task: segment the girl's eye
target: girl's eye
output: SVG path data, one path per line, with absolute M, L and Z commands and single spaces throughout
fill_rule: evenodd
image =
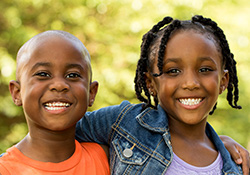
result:
M 178 75 L 181 71 L 178 69 L 171 69 L 167 71 L 164 73 L 171 75 Z
M 214 71 L 210 68 L 208 68 L 204 67 L 204 68 L 199 69 L 199 72 L 209 72 Z
M 76 78 L 81 77 L 79 73 L 70 73 L 66 75 L 66 78 Z

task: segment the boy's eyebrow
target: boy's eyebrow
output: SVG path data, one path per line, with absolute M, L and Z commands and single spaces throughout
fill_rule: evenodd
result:
M 51 67 L 52 66 L 51 63 L 47 62 L 39 62 L 37 63 L 33 66 L 31 70 L 33 70 L 37 68 L 38 67 L 42 66 L 47 67 Z
M 67 64 L 66 68 L 68 69 L 71 68 L 77 68 L 81 70 L 84 70 L 84 67 L 82 65 L 78 64 L 70 63 L 72 64 Z
M 32 68 L 32 70 L 36 69 L 36 68 L 41 66 L 48 67 L 52 67 L 52 64 L 48 62 L 39 62 L 35 64 Z M 79 64 L 70 63 L 72 64 L 67 64 L 66 67 L 68 69 L 73 68 L 77 68 L 81 70 L 84 70 L 83 66 Z

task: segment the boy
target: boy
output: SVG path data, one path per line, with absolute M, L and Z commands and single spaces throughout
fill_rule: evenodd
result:
M 22 106 L 29 129 L 28 135 L 16 145 L 8 149 L 6 153 L 0 159 L 0 174 L 5 175 L 26 174 L 72 174 L 109 174 L 109 169 L 108 160 L 104 151 L 97 143 L 80 143 L 75 140 L 75 123 L 85 114 L 87 107 L 93 104 L 98 87 L 98 82 L 91 82 L 91 69 L 89 53 L 81 41 L 74 36 L 64 31 L 47 31 L 35 36 L 22 46 L 18 53 L 17 60 L 16 81 L 9 82 L 9 89 L 15 104 L 18 106 Z

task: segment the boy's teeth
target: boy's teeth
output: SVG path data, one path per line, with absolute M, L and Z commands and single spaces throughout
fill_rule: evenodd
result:
M 46 103 L 45 106 L 49 106 L 52 107 L 50 106 L 57 107 L 67 107 L 71 105 L 68 103 L 58 102 L 54 102 L 52 103 Z
M 53 102 L 51 103 L 45 103 L 45 108 L 49 110 L 59 110 L 70 106 L 70 104 L 69 103 L 59 102 Z
M 196 105 L 200 103 L 202 99 L 200 98 L 189 98 L 187 99 L 179 99 L 180 102 L 185 105 L 191 105 L 189 106 L 193 105 Z

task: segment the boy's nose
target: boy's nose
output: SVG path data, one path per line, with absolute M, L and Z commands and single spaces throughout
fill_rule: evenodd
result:
M 51 81 L 53 82 L 51 83 L 49 88 L 50 88 L 51 91 L 54 91 L 52 90 L 60 92 L 64 91 L 68 91 L 69 90 L 69 86 L 65 79 L 63 78 L 55 78 Z
M 196 74 L 193 72 L 187 72 L 185 73 L 184 74 L 182 88 L 185 89 L 191 90 L 198 89 L 200 87 L 200 83 L 198 78 Z

